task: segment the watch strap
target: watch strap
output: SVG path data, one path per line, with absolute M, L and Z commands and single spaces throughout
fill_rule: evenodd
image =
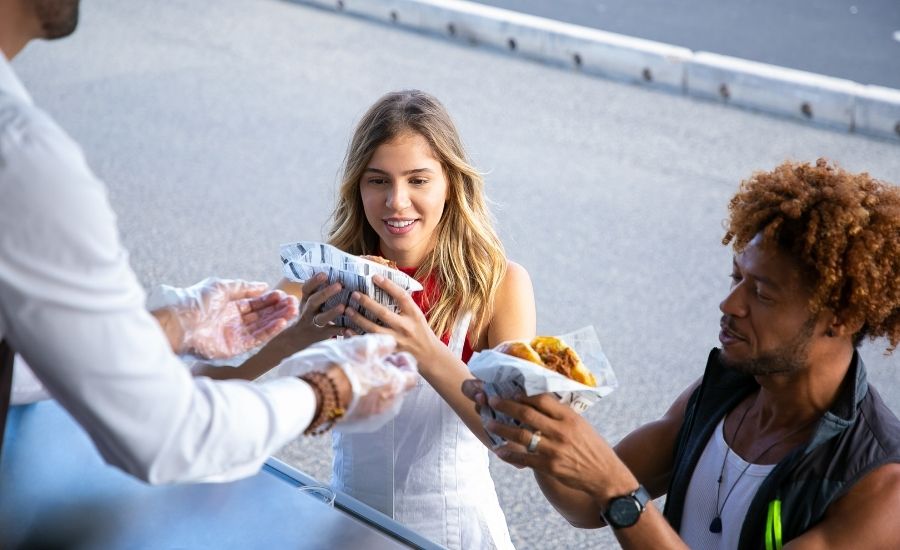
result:
M 643 485 L 639 485 L 638 489 L 632 494 L 637 501 L 640 505 L 642 512 L 646 507 L 647 503 L 652 500 L 652 496 L 646 489 Z
M 640 484 L 636 490 L 628 494 L 614 497 L 610 500 L 606 510 L 602 512 L 602 517 L 610 527 L 616 529 L 630 527 L 636 523 L 646 508 L 648 502 L 653 499 L 651 494 Z M 621 500 L 630 500 L 636 505 L 637 513 L 633 521 L 628 523 L 621 523 L 616 521 L 609 512 L 614 503 Z

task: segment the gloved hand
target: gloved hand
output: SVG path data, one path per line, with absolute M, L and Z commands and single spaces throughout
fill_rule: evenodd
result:
M 162 325 L 176 353 L 201 358 L 213 364 L 241 364 L 298 317 L 298 299 L 279 290 L 267 292 L 268 284 L 238 280 L 208 278 L 190 287 L 179 288 L 162 285 L 148 296 L 147 306 Z
M 396 342 L 392 335 L 370 334 L 348 338 L 325 340 L 287 358 L 274 370 L 274 374 L 280 376 L 297 376 L 313 371 L 324 371 L 333 365 L 340 367 L 352 387 L 352 401 L 345 414 L 336 424 L 335 429 L 345 432 L 369 432 L 378 429 L 399 412 L 404 395 L 415 386 L 418 377 L 415 358 L 407 352 L 395 352 Z

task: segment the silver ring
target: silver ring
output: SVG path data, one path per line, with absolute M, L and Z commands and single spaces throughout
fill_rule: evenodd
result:
M 317 320 L 318 316 L 319 315 L 315 315 L 312 320 L 314 326 L 318 327 L 319 328 L 326 328 L 327 324 L 323 325 L 318 324 Z
M 535 453 L 539 444 L 541 440 L 541 434 L 539 430 L 532 433 L 531 439 L 526 449 L 528 453 Z

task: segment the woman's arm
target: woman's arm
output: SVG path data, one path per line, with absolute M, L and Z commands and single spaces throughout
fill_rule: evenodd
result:
M 504 278 L 497 292 L 493 306 L 493 314 L 487 332 L 487 345 L 480 349 L 491 348 L 505 341 L 512 340 L 532 340 L 536 334 L 536 309 L 533 289 L 529 274 L 521 265 L 510 261 Z
M 364 307 L 375 314 L 386 324 L 383 328 L 349 309 L 348 314 L 365 332 L 382 332 L 394 335 L 398 342 L 398 349 L 411 352 L 418 360 L 420 373 L 460 417 L 469 429 L 487 446 L 491 446 L 473 402 L 463 395 L 461 388 L 464 381 L 473 378 L 467 366 L 449 350 L 431 330 L 423 314 L 408 295 L 400 287 L 382 278 L 376 278 L 375 283 L 386 290 L 400 305 L 400 314 L 395 314 L 368 297 L 358 294 L 354 297 Z M 531 282 L 526 270 L 517 264 L 510 262 L 494 302 L 494 313 L 487 330 L 486 347 L 491 347 L 505 340 L 516 339 L 530 340 L 535 334 L 535 306 Z
M 285 358 L 303 349 L 316 342 L 344 333 L 344 329 L 327 324 L 335 319 L 343 312 L 344 306 L 339 305 L 326 312 L 319 312 L 326 300 L 340 291 L 340 284 L 325 285 L 326 279 L 325 274 L 320 274 L 302 285 L 285 279 L 280 282 L 277 288 L 300 299 L 300 315 L 296 324 L 286 329 L 266 345 L 256 354 L 238 367 L 216 367 L 204 365 L 194 369 L 194 374 L 217 379 L 232 379 L 237 378 L 251 380 L 258 378 L 276 366 Z

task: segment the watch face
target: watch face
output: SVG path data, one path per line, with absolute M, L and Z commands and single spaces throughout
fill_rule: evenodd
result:
M 615 498 L 610 504 L 608 512 L 608 520 L 616 527 L 627 527 L 632 525 L 636 522 L 640 515 L 640 508 L 639 504 L 635 498 L 631 496 Z

